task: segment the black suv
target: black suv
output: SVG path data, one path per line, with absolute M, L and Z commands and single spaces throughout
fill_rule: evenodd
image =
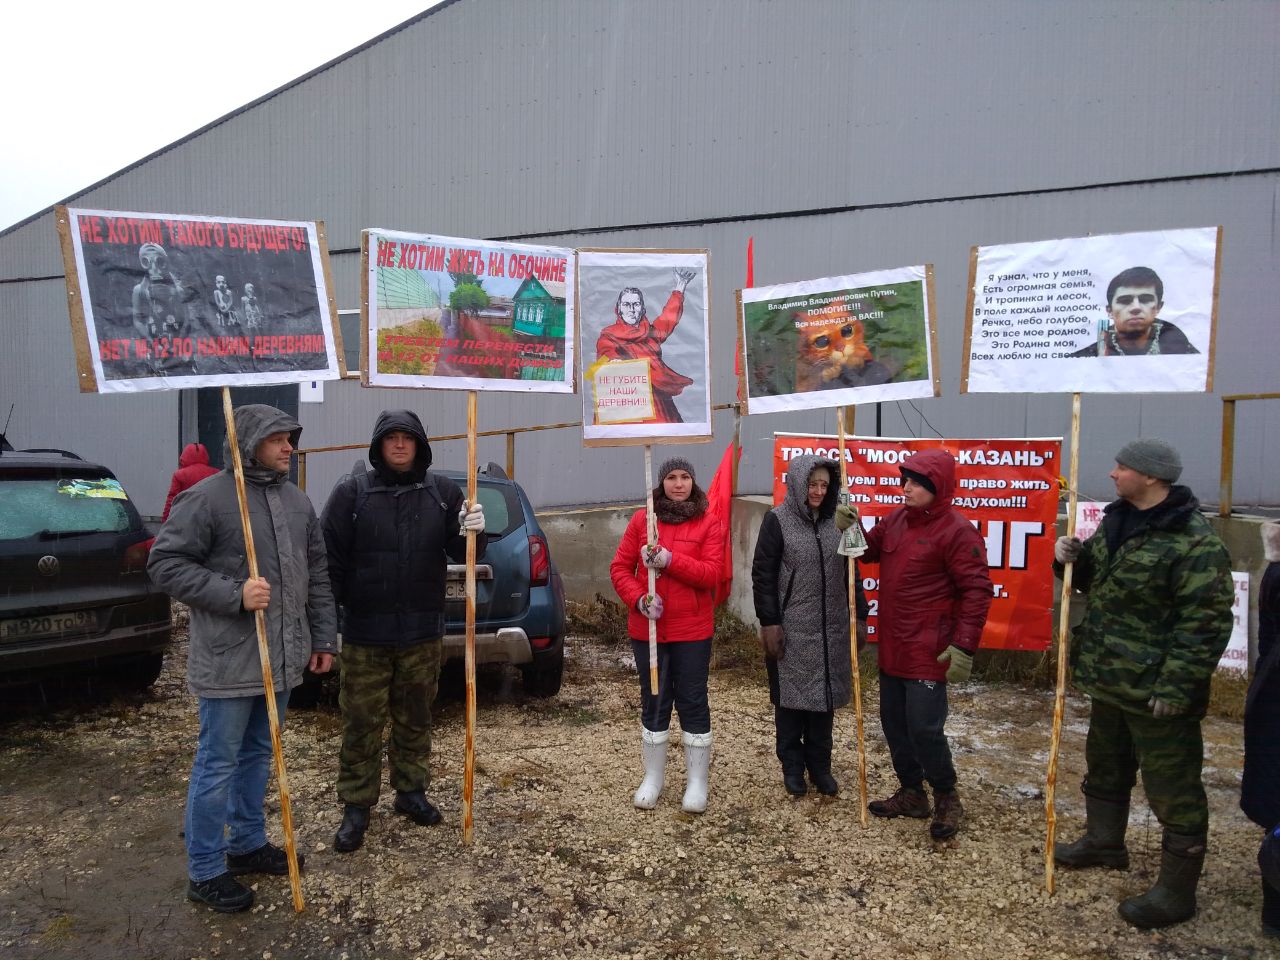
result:
M 157 679 L 172 631 L 169 597 L 153 588 L 145 569 L 152 538 L 132 502 L 110 470 L 63 450 L 0 450 L 0 684 L 28 682 L 75 664 L 86 664 L 143 688 Z

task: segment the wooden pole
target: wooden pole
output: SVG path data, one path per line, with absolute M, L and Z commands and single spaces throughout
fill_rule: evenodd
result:
M 1230 518 L 1232 506 L 1236 401 L 1234 397 L 1224 397 L 1222 401 L 1222 424 L 1220 458 L 1220 486 L 1218 515 L 1223 518 Z
M 255 622 L 272 746 L 280 798 L 282 823 L 289 878 L 295 912 L 301 912 L 305 909 L 293 830 L 289 787 L 282 749 L 282 744 L 266 628 L 265 610 L 256 610 Z M 256 580 L 259 576 L 256 553 L 247 501 L 243 469 L 229 388 L 224 386 L 221 390 L 228 443 L 231 455 L 245 547 L 249 577 Z M 282 595 L 283 585 L 277 585 Z
M 644 448 L 645 462 L 647 544 L 650 551 L 657 545 L 657 526 L 653 500 L 652 455 L 651 445 L 646 444 Z M 651 694 L 655 697 L 659 695 L 657 637 L 656 620 L 648 619 L 649 666 Z M 647 567 L 649 598 L 656 597 L 656 571 L 651 567 Z
M 1055 796 L 1059 750 L 1064 707 L 1067 665 L 1069 652 L 1069 619 L 1073 572 L 1073 564 L 1067 563 L 1063 569 L 1058 630 L 1057 673 L 1052 728 L 1045 796 L 1047 826 L 1045 848 L 1045 887 L 1050 896 L 1055 893 L 1054 852 L 1056 828 Z M 1081 413 L 1081 393 L 1073 393 L 1068 500 L 1066 523 L 1066 536 L 1074 536 L 1077 498 L 1080 425 Z
M 475 629 L 476 611 L 476 536 L 474 531 L 466 531 L 466 566 L 465 583 L 466 605 L 465 632 L 465 659 L 464 664 L 466 699 L 465 749 L 463 804 L 463 843 L 470 844 L 473 838 L 473 822 L 472 811 L 475 763 L 476 689 Z M 476 502 L 477 492 L 477 391 L 468 391 L 467 410 L 467 500 L 469 505 Z
M 868 803 L 867 778 L 857 632 L 856 585 L 857 581 L 856 558 L 847 557 L 847 585 L 849 612 L 849 631 L 851 658 L 852 685 L 854 698 L 859 784 L 860 823 L 864 828 L 868 826 Z M 846 436 L 845 429 L 845 410 L 842 406 L 838 411 L 841 491 L 848 491 L 848 473 L 845 455 Z

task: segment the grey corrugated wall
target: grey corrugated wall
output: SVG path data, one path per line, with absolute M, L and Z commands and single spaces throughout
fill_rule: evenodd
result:
M 969 245 L 1167 227 L 1225 225 L 1216 393 L 1274 390 L 1275 305 L 1280 299 L 1275 230 L 1280 173 L 1280 11 L 1268 1 L 1155 3 L 1144 0 L 819 2 L 744 0 L 628 2 L 456 0 L 75 197 L 79 206 L 327 220 L 340 305 L 357 306 L 359 229 L 374 226 L 482 237 L 543 235 L 569 245 L 706 246 L 712 250 L 714 400 L 732 400 L 732 291 L 741 284 L 746 237 L 757 237 L 757 283 L 778 282 L 928 261 L 936 265 L 944 397 L 883 410 L 885 434 L 1042 435 L 1066 432 L 1067 396 L 956 396 Z M 146 512 L 158 512 L 178 445 L 176 396 L 79 397 L 74 379 L 56 235 L 47 213 L 0 235 L 0 405 L 18 402 L 12 433 L 20 443 L 70 445 L 116 465 Z M 1185 449 L 1188 480 L 1207 501 L 1216 499 L 1220 402 L 1214 396 L 1086 397 L 1083 488 L 1105 497 L 1110 453 L 1134 433 L 1164 434 Z M 517 470 L 538 504 L 599 501 L 640 494 L 639 451 L 583 451 L 575 430 L 521 438 Z M 463 400 L 457 394 L 363 391 L 355 384 L 328 384 L 324 405 L 302 407 L 308 445 L 361 440 L 382 406 L 410 404 L 439 432 L 462 430 Z M 1280 503 L 1280 401 L 1241 407 L 1236 502 Z M 577 419 L 578 399 L 483 395 L 481 428 Z M 767 489 L 767 437 L 776 429 L 833 429 L 831 414 L 751 418 L 745 425 L 744 489 Z M 341 455 L 312 462 L 310 488 L 321 498 L 352 457 Z M 721 414 L 715 445 L 689 450 L 708 475 L 729 437 L 731 417 Z M 446 444 L 437 462 L 459 463 L 462 444 Z M 481 458 L 503 459 L 501 440 L 482 443 Z

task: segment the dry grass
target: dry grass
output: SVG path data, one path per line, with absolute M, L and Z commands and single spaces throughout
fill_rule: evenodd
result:
M 1239 722 L 1243 722 L 1245 701 L 1249 682 L 1248 674 L 1219 670 L 1212 677 L 1208 714 Z
M 597 642 L 612 646 L 630 644 L 627 628 L 627 612 L 621 604 L 598 593 L 591 602 L 568 600 L 566 604 L 569 631 L 571 635 L 590 637 Z

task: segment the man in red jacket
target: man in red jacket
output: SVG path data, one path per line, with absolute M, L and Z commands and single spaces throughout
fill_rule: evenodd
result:
M 893 511 L 867 534 L 868 549 L 862 561 L 880 564 L 880 598 L 877 634 L 880 677 L 880 722 L 901 787 L 890 797 L 868 805 L 875 816 L 927 818 L 931 807 L 922 786 L 927 778 L 933 790 L 934 804 L 930 835 L 939 840 L 956 834 L 963 812 L 956 786 L 956 774 L 944 728 L 947 712 L 947 683 L 967 681 L 993 596 L 983 540 L 974 527 L 951 507 L 955 483 L 955 459 L 943 449 L 930 449 L 907 458 L 902 465 L 904 506 Z M 857 519 L 854 510 L 843 506 L 837 509 L 837 525 L 844 529 Z

